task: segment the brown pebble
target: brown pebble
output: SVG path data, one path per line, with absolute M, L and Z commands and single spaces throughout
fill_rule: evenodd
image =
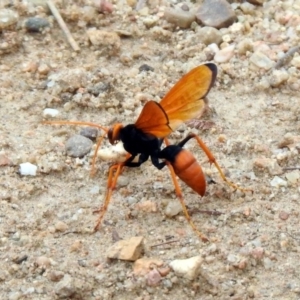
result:
M 6 166 L 11 164 L 11 162 L 7 155 L 4 153 L 0 153 L 0 166 Z
M 283 211 L 282 210 L 279 214 L 279 217 L 280 219 L 285 221 L 286 220 L 289 218 L 289 214 L 287 212 Z
M 138 237 L 132 237 L 128 239 L 124 240 L 121 240 L 115 243 L 108 251 L 107 257 L 111 259 L 117 259 L 129 261 L 135 261 L 139 258 L 141 257 L 143 250 L 143 242 L 144 238 L 140 236 Z
M 157 269 L 161 276 L 163 277 L 167 276 L 170 272 L 172 270 L 168 267 L 162 267 Z
M 240 260 L 240 261 L 238 265 L 238 268 L 242 270 L 244 270 L 247 266 L 247 262 L 248 264 L 247 259 L 244 259 Z
M 39 65 L 39 66 L 37 70 L 39 74 L 43 75 L 47 75 L 49 73 L 50 69 L 50 67 L 46 64 L 43 64 Z
M 77 240 L 71 245 L 70 250 L 70 252 L 77 252 L 81 249 L 82 245 L 82 241 L 81 240 Z
M 153 258 L 143 258 L 136 260 L 133 266 L 133 272 L 135 276 L 142 276 L 147 274 L 152 268 L 157 267 L 162 267 L 163 263 L 163 261 L 159 259 Z M 163 276 L 162 273 L 161 275 Z
M 160 282 L 162 278 L 159 272 L 155 269 L 152 270 L 147 274 L 146 279 L 147 285 L 152 286 L 157 286 Z
M 57 282 L 59 281 L 64 277 L 64 273 L 61 271 L 57 271 L 55 270 L 48 273 L 48 278 L 50 281 Z
M 37 258 L 35 262 L 38 267 L 42 267 L 46 268 L 50 266 L 51 265 L 51 261 L 48 257 L 42 256 L 41 256 Z
M 252 249 L 251 253 L 252 257 L 258 260 L 261 260 L 263 258 L 264 254 L 264 249 L 262 247 L 259 247 Z
M 152 201 L 149 200 L 141 202 L 136 205 L 136 209 L 139 210 L 146 212 L 153 212 L 153 213 L 157 212 L 158 208 L 157 207 L 157 203 L 156 203 Z
M 68 229 L 68 225 L 65 223 L 61 221 L 58 221 L 55 225 L 55 230 L 59 232 L 64 232 Z

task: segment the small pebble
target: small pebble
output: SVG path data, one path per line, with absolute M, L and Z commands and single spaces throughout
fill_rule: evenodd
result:
M 107 148 L 102 148 L 99 150 L 98 151 L 97 156 L 101 159 L 105 161 L 117 162 L 121 162 L 125 161 L 127 152 L 125 150 L 122 142 L 120 142 L 115 145 Z M 138 160 L 133 160 L 136 161 Z
M 174 260 L 170 262 L 170 266 L 173 270 L 177 276 L 183 277 L 187 279 L 191 280 L 195 279 L 198 275 L 200 271 L 200 267 L 202 263 L 203 260 L 200 255 L 186 259 Z
M 28 18 L 25 22 L 25 27 L 27 31 L 32 32 L 40 32 L 45 28 L 50 26 L 50 25 L 47 19 L 43 18 L 35 17 L 31 17 L 33 18 Z
M 286 187 L 287 185 L 287 181 L 284 180 L 278 176 L 276 176 L 271 180 L 270 184 L 271 186 L 279 188 L 280 187 Z
M 121 46 L 121 40 L 118 34 L 114 32 L 101 30 L 97 30 L 96 28 L 91 28 L 87 30 L 87 35 L 91 43 L 98 48 L 106 49 L 110 52 L 118 52 Z
M 46 117 L 53 117 L 53 118 L 58 116 L 60 113 L 57 109 L 47 108 L 43 110 L 43 116 Z
M 197 39 L 204 44 L 207 45 L 214 44 L 212 43 L 219 45 L 222 41 L 222 35 L 219 30 L 213 27 L 205 26 L 197 30 Z
M 144 64 L 139 67 L 139 72 L 146 72 L 150 71 L 153 72 L 154 70 L 154 68 L 146 64 Z
M 11 26 L 12 25 L 17 23 L 18 19 L 18 15 L 15 11 L 8 9 L 0 9 L 0 30 L 2 30 Z
M 166 8 L 164 12 L 164 17 L 168 22 L 173 24 L 181 28 L 189 28 L 191 25 L 194 20 L 195 22 L 195 16 L 194 12 L 181 10 L 172 8 Z
M 36 258 L 35 264 L 39 267 L 46 268 L 50 267 L 51 263 L 51 260 L 47 257 L 43 256 L 39 256 L 41 257 Z
M 159 272 L 155 269 L 151 270 L 146 276 L 146 281 L 148 286 L 157 286 L 160 282 L 162 279 L 162 278 Z
M 76 288 L 74 284 L 74 280 L 69 274 L 65 274 L 62 280 L 59 281 L 56 285 L 54 289 L 54 291 L 58 299 L 67 299 L 74 298 L 74 297 L 76 294 Z
M 199 8 L 196 15 L 197 20 L 204 25 L 216 28 L 226 28 L 233 24 L 236 20 L 236 16 L 234 11 L 230 5 L 226 0 L 204 0 L 203 4 Z
M 64 232 L 68 229 L 68 225 L 65 223 L 61 221 L 58 221 L 55 225 L 55 230 L 58 232 Z
M 70 250 L 70 252 L 79 252 L 82 247 L 83 244 L 81 240 L 77 240 L 71 245 Z
M 267 57 L 264 53 L 257 51 L 253 53 L 250 58 L 250 62 L 259 68 L 266 70 L 267 70 L 271 69 L 274 65 L 274 61 L 273 61 Z
M 143 252 L 143 242 L 144 238 L 142 237 L 133 237 L 125 240 L 121 240 L 117 242 L 109 249 L 108 250 L 107 257 L 111 259 L 117 259 L 129 261 L 135 261 L 139 258 L 140 258 Z
M 28 176 L 36 176 L 37 168 L 37 166 L 32 164 L 28 162 L 24 163 L 22 163 L 21 162 L 20 167 L 19 171 L 21 175 Z
M 47 64 L 43 63 L 39 65 L 37 71 L 40 75 L 47 75 L 49 73 L 50 69 L 50 68 Z
M 220 50 L 215 54 L 214 59 L 217 63 L 224 63 L 230 61 L 234 54 L 235 45 L 230 45 Z
M 98 136 L 98 129 L 94 127 L 83 127 L 85 128 L 81 129 L 80 134 L 81 135 L 91 140 L 91 141 L 95 141 Z
M 165 215 L 170 218 L 175 216 L 182 212 L 182 207 L 180 202 L 175 200 L 173 201 L 169 201 L 165 209 Z
M 57 282 L 61 280 L 64 276 L 64 273 L 62 271 L 58 271 L 54 270 L 49 272 L 47 278 L 48 276 L 49 280 L 54 281 L 52 282 Z
M 282 210 L 279 214 L 279 217 L 280 219 L 285 221 L 286 220 L 289 218 L 289 214 L 287 212 L 283 211 Z
M 287 71 L 285 70 L 274 70 L 272 74 L 269 79 L 270 85 L 273 87 L 278 87 L 283 84 L 289 79 L 289 75 Z
M 163 265 L 163 261 L 159 259 L 155 258 L 148 258 L 144 257 L 144 258 L 137 259 L 134 263 L 133 268 L 133 272 L 135 276 L 142 276 L 146 275 L 149 271 L 155 267 L 160 267 Z
M 144 201 L 137 203 L 135 207 L 139 210 L 142 211 L 150 213 L 154 213 L 158 211 L 157 203 L 153 201 L 147 200 L 149 201 Z
M 285 176 L 289 183 L 294 184 L 296 184 L 299 180 L 300 176 L 300 172 L 299 170 L 295 170 L 290 172 L 289 172 L 285 174 Z
M 68 156 L 74 157 L 78 157 L 80 158 L 84 156 L 91 151 L 93 144 L 93 142 L 89 139 L 81 135 L 75 135 L 68 139 L 68 140 L 66 143 L 66 152 Z

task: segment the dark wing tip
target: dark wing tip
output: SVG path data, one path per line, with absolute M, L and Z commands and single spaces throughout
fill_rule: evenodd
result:
M 209 68 L 212 74 L 212 79 L 210 87 L 214 85 L 217 75 L 218 71 L 217 66 L 213 63 L 208 63 L 204 64 Z

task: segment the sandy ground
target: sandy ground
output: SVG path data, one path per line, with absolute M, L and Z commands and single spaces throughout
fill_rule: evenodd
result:
M 1 251 L 0 290 L 2 299 L 184 299 L 300 299 L 299 226 L 299 170 L 282 170 L 283 167 L 299 166 L 298 141 L 299 117 L 298 70 L 289 64 L 282 68 L 289 71 L 289 79 L 278 86 L 265 87 L 261 82 L 268 79 L 272 70 L 267 71 L 251 66 L 249 56 L 236 53 L 229 62 L 217 64 L 219 71 L 217 82 L 209 94 L 210 112 L 203 118 L 209 126 L 198 129 L 185 126 L 169 137 L 175 143 L 192 130 L 200 135 L 214 154 L 229 179 L 243 187 L 253 189 L 253 193 L 235 192 L 223 182 L 215 168 L 204 162 L 202 167 L 218 184 L 209 185 L 207 193 L 202 199 L 181 183 L 187 204 L 190 209 L 215 210 L 223 214 L 215 216 L 193 212 L 192 218 L 198 228 L 210 238 L 210 243 L 203 243 L 189 226 L 182 213 L 173 218 L 166 218 L 164 211 L 169 201 L 178 201 L 167 169 L 158 170 L 148 162 L 138 169 L 126 169 L 113 196 L 101 230 L 94 234 L 90 234 L 97 217 L 92 212 L 102 204 L 106 186 L 109 163 L 98 160 L 96 177 L 89 176 L 92 153 L 80 159 L 66 157 L 64 147 L 66 140 L 81 129 L 72 126 L 56 127 L 41 124 L 44 108 L 55 108 L 61 113 L 57 119 L 89 121 L 108 126 L 118 121 L 126 124 L 134 121 L 146 100 L 159 100 L 186 71 L 206 61 L 201 50 L 206 46 L 195 47 L 194 30 L 180 30 L 170 25 L 165 27 L 169 34 L 166 40 L 140 24 L 141 17 L 136 22 L 128 21 L 135 13 L 116 5 L 113 13 L 105 15 L 89 26 L 100 26 L 104 30 L 122 29 L 133 33 L 130 37 L 121 37 L 120 50 L 115 53 L 101 51 L 89 43 L 86 34 L 86 26 L 78 26 L 78 20 L 69 13 L 68 24 L 81 49 L 79 53 L 72 52 L 56 23 L 47 33 L 32 34 L 20 29 L 16 31 L 23 45 L 1 56 L 0 127 L 1 172 L 0 189 L 1 204 L 0 243 Z M 155 286 L 148 285 L 145 277 L 133 276 L 133 263 L 107 259 L 108 248 L 115 244 L 116 236 L 125 239 L 134 236 L 144 236 L 145 252 L 143 256 L 162 260 L 167 267 L 169 261 L 201 255 L 203 259 L 200 275 L 191 281 L 182 278 L 171 271 Z M 258 25 L 246 35 L 253 41 L 261 40 L 267 30 L 261 21 L 270 8 L 256 7 L 256 11 L 251 17 Z M 37 176 L 19 176 L 19 163 L 30 162 L 38 166 Z M 200 163 L 207 159 L 194 141 L 186 145 Z M 100 83 L 106 83 L 110 88 L 93 97 L 87 90 Z M 145 63 L 154 68 L 154 72 L 139 72 L 138 68 Z M 52 75 L 67 80 L 49 86 Z M 232 34 L 234 44 L 243 39 L 243 33 Z M 155 212 L 143 211 L 149 203 Z M 23 13 L 19 21 L 26 19 L 30 14 Z M 284 15 L 290 15 L 283 8 L 279 11 Z M 34 68 L 46 64 L 46 70 Z M 168 240 L 174 243 L 158 246 Z M 79 73 L 80 81 L 75 74 L 77 69 Z M 276 175 L 283 180 L 276 181 Z M 183 48 L 175 46 L 182 43 Z

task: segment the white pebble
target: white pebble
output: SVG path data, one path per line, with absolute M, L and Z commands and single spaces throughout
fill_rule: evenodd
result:
M 230 45 L 226 47 L 217 52 L 214 58 L 215 62 L 222 63 L 228 62 L 233 57 L 234 53 L 235 45 Z
M 287 185 L 287 181 L 284 180 L 278 176 L 275 176 L 271 181 L 271 183 L 270 181 L 271 186 L 276 187 L 286 187 Z
M 57 109 L 47 108 L 45 110 L 44 108 L 43 115 L 45 117 L 55 117 L 59 115 L 60 114 L 58 110 Z
M 293 184 L 297 183 L 297 181 L 298 181 L 300 177 L 300 173 L 299 170 L 296 170 L 292 171 L 288 173 L 285 174 L 286 178 L 288 181 L 289 182 Z
M 178 276 L 184 277 L 185 278 L 191 280 L 195 279 L 198 275 L 200 270 L 200 266 L 203 260 L 200 255 L 186 259 L 178 260 L 173 260 L 170 264 L 170 266 L 176 274 Z
M 20 167 L 19 171 L 21 175 L 28 176 L 28 175 L 32 176 L 36 176 L 37 166 L 32 164 L 28 162 L 24 163 L 22 163 L 21 162 Z
M 182 211 L 182 207 L 180 202 L 178 201 L 170 201 L 166 207 L 165 211 L 165 215 L 169 217 L 171 217 L 175 216 L 181 212 Z
M 273 61 L 267 57 L 264 53 L 257 51 L 253 53 L 253 54 L 250 58 L 251 63 L 252 63 L 256 66 L 263 69 L 268 70 L 272 68 L 274 64 L 274 61 Z
M 104 148 L 99 150 L 97 154 L 98 157 L 103 160 L 108 161 L 117 162 L 121 162 L 125 161 L 127 152 L 126 151 L 123 146 L 123 144 L 124 143 L 120 142 L 115 145 L 108 148 Z

